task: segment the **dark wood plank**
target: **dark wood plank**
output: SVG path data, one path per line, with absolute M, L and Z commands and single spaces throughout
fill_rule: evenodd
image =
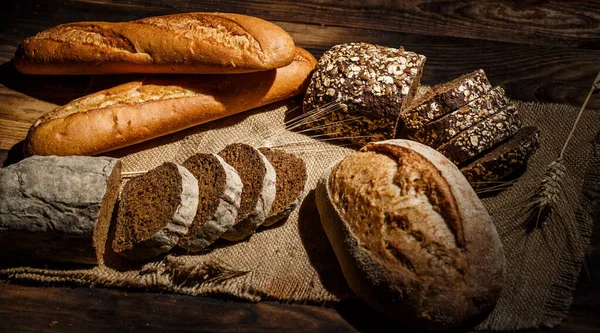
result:
M 426 35 L 461 37 L 535 45 L 576 47 L 596 49 L 600 48 L 600 3 L 596 1 L 546 1 L 542 0 L 516 1 L 509 0 L 495 1 L 470 0 L 466 1 L 434 0 L 420 0 L 383 2 L 374 0 L 366 1 L 356 0 L 339 2 L 331 1 L 285 1 L 271 0 L 252 2 L 239 0 L 227 1 L 206 0 L 202 1 L 176 0 L 166 2 L 157 0 L 109 1 L 83 1 L 68 1 L 66 7 L 76 8 L 81 14 L 74 20 L 82 20 L 81 13 L 86 20 L 129 19 L 135 14 L 166 14 L 184 11 L 212 11 L 233 12 L 262 17 L 268 20 L 376 30 L 414 33 Z M 27 5 L 20 3 L 15 5 L 15 9 L 34 11 L 47 9 L 46 5 Z M 102 6 L 102 11 L 87 11 L 87 9 Z

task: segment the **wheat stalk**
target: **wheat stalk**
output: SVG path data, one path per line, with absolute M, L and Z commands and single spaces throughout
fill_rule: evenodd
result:
M 562 200 L 564 188 L 564 179 L 566 172 L 566 167 L 564 163 L 564 157 L 567 147 L 575 132 L 576 128 L 591 97 L 591 95 L 600 90 L 600 72 L 599 72 L 577 116 L 569 134 L 563 146 L 557 159 L 549 164 L 539 185 L 533 195 L 529 211 L 529 217 L 526 221 L 527 227 L 531 230 L 537 229 L 547 224 L 548 219 L 558 205 Z

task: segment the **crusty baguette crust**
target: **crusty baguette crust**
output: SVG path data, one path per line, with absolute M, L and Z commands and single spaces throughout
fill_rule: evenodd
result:
M 17 51 L 14 61 L 16 67 L 20 72 L 28 74 L 109 74 L 132 73 L 180 73 L 213 74 L 241 73 L 267 70 L 285 66 L 291 63 L 295 53 L 293 40 L 284 30 L 274 24 L 258 18 L 237 14 L 215 13 L 185 13 L 147 18 L 135 21 L 114 23 L 108 22 L 77 22 L 52 27 L 24 40 Z
M 177 76 L 157 77 L 142 81 L 132 82 L 89 95 L 58 108 L 40 117 L 32 126 L 25 141 L 25 155 L 93 155 L 138 143 L 284 99 L 303 93 L 306 89 L 312 71 L 316 63 L 316 59 L 304 49 L 298 48 L 293 62 L 289 65 L 275 70 L 237 75 Z

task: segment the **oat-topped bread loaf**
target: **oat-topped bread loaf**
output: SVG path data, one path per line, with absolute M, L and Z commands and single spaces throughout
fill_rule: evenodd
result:
M 446 83 L 434 86 L 428 93 L 418 99 L 413 101 L 409 108 L 402 112 L 400 116 L 405 127 L 409 130 L 414 131 L 418 131 L 426 124 L 442 116 L 458 109 L 482 96 L 492 88 L 483 70 L 478 70 L 471 73 L 465 74 L 456 79 Z
M 263 147 L 258 150 L 264 155 L 274 168 L 276 173 L 276 194 L 271 211 L 263 223 L 264 226 L 269 226 L 287 217 L 300 203 L 304 195 L 308 177 L 305 162 L 300 158 L 292 154 L 279 149 L 272 149 Z
M 458 109 L 440 118 L 425 125 L 413 134 L 409 135 L 410 138 L 435 148 L 445 143 L 462 131 L 471 127 L 486 118 L 496 113 L 511 104 L 507 98 L 504 91 L 501 87 L 495 87 L 481 97 Z
M 107 236 L 121 181 L 121 164 L 118 159 L 103 157 L 83 157 L 73 156 L 63 157 L 49 156 L 45 157 L 33 156 L 10 166 L 0 169 L 0 250 L 4 259 L 22 258 L 90 264 L 102 264 Z
M 276 25 L 258 18 L 238 14 L 216 13 L 184 13 L 146 18 L 134 21 L 114 23 L 110 22 L 81 22 L 64 24 L 50 28 L 24 40 L 17 50 L 14 60 L 16 68 L 22 73 L 31 74 L 111 74 L 134 73 L 166 73 L 221 74 L 261 71 L 281 67 L 291 63 L 295 53 L 293 40 L 287 33 Z
M 172 249 L 187 232 L 196 215 L 198 203 L 198 181 L 185 167 L 169 162 L 165 162 L 160 166 L 132 179 L 126 183 L 121 195 L 116 224 L 115 238 L 112 244 L 114 251 L 132 261 L 143 261 L 167 252 Z
M 418 87 L 426 57 L 401 48 L 397 49 L 364 43 L 350 43 L 335 46 L 323 54 L 316 68 L 304 99 L 303 108 L 304 112 L 315 112 L 315 117 L 312 121 L 312 126 L 334 137 L 350 137 L 351 142 L 362 145 L 368 142 L 393 138 L 399 114 L 404 107 L 409 105 Z M 318 112 L 331 105 L 335 106 L 333 110 Z
M 453 163 L 430 147 L 409 140 L 389 140 L 367 145 L 359 152 L 348 156 L 327 171 L 317 185 L 316 198 L 322 224 L 348 283 L 357 296 L 369 305 L 405 325 L 423 329 L 446 329 L 459 326 L 492 310 L 500 294 L 505 279 L 505 258 L 502 245 L 492 220 L 471 186 Z
M 196 216 L 186 236 L 180 238 L 178 245 L 190 251 L 195 252 L 202 250 L 211 244 L 234 225 L 240 205 L 243 185 L 238 173 L 218 155 L 198 153 L 187 159 L 182 165 L 190 171 L 198 181 L 199 189 L 198 207 Z
M 510 104 L 496 113 L 463 131 L 441 146 L 437 149 L 449 159 L 458 165 L 493 147 L 498 143 L 511 137 L 517 132 L 520 127 L 520 122 L 517 109 L 514 104 Z
M 463 167 L 461 171 L 473 187 L 477 188 L 492 184 L 498 184 L 493 182 L 503 179 L 519 168 L 526 164 L 528 160 L 533 154 L 539 146 L 539 129 L 534 126 L 528 126 L 520 129 L 513 137 L 497 146 L 492 150 Z
M 238 172 L 243 184 L 240 207 L 238 213 L 235 225 L 221 236 L 224 239 L 231 241 L 239 241 L 253 234 L 258 226 L 262 224 L 270 213 L 276 194 L 276 173 L 273 167 L 264 155 L 257 149 L 247 144 L 235 143 L 225 147 L 219 154 L 225 162 L 229 164 Z

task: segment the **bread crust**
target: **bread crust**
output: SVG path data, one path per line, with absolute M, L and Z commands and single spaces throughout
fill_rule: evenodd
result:
M 234 75 L 180 76 L 159 76 L 145 80 L 128 83 L 83 97 L 44 115 L 37 120 L 30 129 L 24 147 L 26 155 L 93 155 L 138 143 L 284 99 L 303 93 L 306 89 L 312 71 L 316 63 L 316 59 L 304 49 L 299 48 L 291 65 L 274 70 L 255 73 Z
M 460 246 L 459 237 L 455 233 L 456 247 L 447 249 L 442 253 L 424 251 L 433 242 L 439 242 L 440 231 L 423 230 L 422 248 L 400 247 L 398 255 L 381 255 L 377 247 L 369 247 L 368 232 L 357 234 L 352 224 L 342 218 L 343 214 L 339 207 L 334 204 L 334 194 L 331 187 L 330 170 L 325 172 L 316 189 L 317 204 L 322 223 L 350 287 L 361 299 L 371 306 L 404 324 L 423 329 L 444 329 L 458 326 L 491 310 L 499 296 L 505 277 L 505 259 L 501 242 L 489 215 L 471 187 L 453 163 L 431 148 L 415 142 L 404 140 L 389 140 L 367 145 L 360 154 L 375 154 L 383 164 L 387 160 L 393 163 L 407 157 L 406 163 L 420 172 L 429 173 L 426 188 L 440 187 L 441 198 L 452 199 L 451 210 L 459 217 L 464 243 Z M 435 261 L 434 254 L 455 258 L 443 264 Z M 426 222 L 408 219 L 408 223 L 422 224 Z M 355 206 L 359 199 L 355 197 L 348 199 Z M 399 183 L 412 181 L 408 179 L 398 179 Z M 366 167 L 375 168 L 376 160 Z M 374 204 L 380 198 L 370 197 Z M 443 212 L 434 205 L 433 211 Z M 404 255 L 408 262 L 401 261 Z M 461 261 L 466 265 L 461 268 Z
M 14 60 L 16 68 L 21 72 L 27 74 L 96 74 L 154 73 L 232 74 L 267 70 L 289 65 L 292 61 L 295 53 L 293 39 L 284 30 L 274 24 L 258 18 L 244 15 L 223 13 L 184 13 L 171 15 L 151 17 L 129 22 L 75 22 L 52 27 L 24 40 L 19 47 Z

